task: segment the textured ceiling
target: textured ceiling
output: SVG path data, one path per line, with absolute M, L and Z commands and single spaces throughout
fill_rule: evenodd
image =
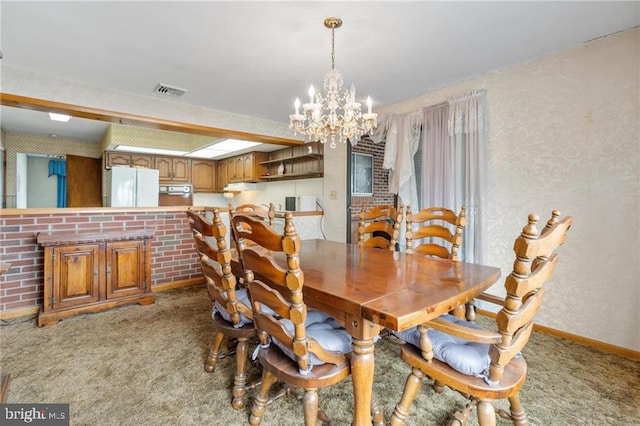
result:
M 474 76 L 576 46 L 586 41 L 640 25 L 640 2 L 322 2 L 217 2 L 209 1 L 187 2 L 148 1 L 132 2 L 18 2 L 4 0 L 1 11 L 2 66 L 29 71 L 148 96 L 162 96 L 152 92 L 159 82 L 186 89 L 187 93 L 175 101 L 279 121 L 287 121 L 296 95 L 304 100 L 310 83 L 321 87 L 323 74 L 330 68 L 331 33 L 323 25 L 324 18 L 338 15 L 344 22 L 342 28 L 336 30 L 335 63 L 344 76 L 346 86 L 356 83 L 358 100 L 363 102 L 369 94 L 374 100 L 374 109 Z M 13 130 L 31 120 L 3 106 L 2 128 Z

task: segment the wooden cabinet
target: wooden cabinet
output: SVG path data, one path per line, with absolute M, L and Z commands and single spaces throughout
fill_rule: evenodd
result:
M 324 164 L 323 157 L 323 145 L 319 142 L 315 142 L 300 146 L 296 146 L 275 151 L 269 152 L 269 158 L 260 163 L 267 168 L 268 176 L 262 176 L 262 180 L 288 180 L 310 178 L 323 177 Z M 279 171 L 280 165 L 283 165 L 284 173 L 280 174 Z
M 54 325 L 61 319 L 78 314 L 96 312 L 131 303 L 148 304 L 154 302 L 155 296 L 151 291 L 151 241 L 154 231 L 146 229 L 126 231 L 48 232 L 39 233 L 36 241 L 44 247 L 44 294 L 43 307 L 38 318 L 38 326 Z
M 228 183 L 228 164 L 227 160 L 221 160 L 217 162 L 217 175 L 216 184 L 218 192 L 223 192 Z
M 191 161 L 192 160 L 180 157 L 173 157 L 155 156 L 155 168 L 159 170 L 159 180 L 162 182 L 176 182 L 189 183 L 191 178 Z
M 252 152 L 242 155 L 243 173 L 243 182 L 259 182 L 262 175 L 267 173 L 267 167 L 261 163 L 268 159 L 268 153 L 258 152 Z
M 217 172 L 217 161 L 211 160 L 207 160 L 193 159 L 191 163 L 191 174 L 192 178 L 191 180 L 194 192 L 216 192 L 217 190 L 216 182 Z
M 237 157 L 234 157 L 227 159 L 228 167 L 228 179 L 229 183 L 237 183 L 243 181 L 243 160 L 241 156 Z
M 154 168 L 154 157 L 151 155 L 111 151 L 105 151 L 105 168 L 109 169 L 113 166 L 119 165 L 133 167 Z
M 267 172 L 267 167 L 260 163 L 268 159 L 268 154 L 261 152 L 252 152 L 227 159 L 227 171 L 228 183 L 233 183 L 248 182 L 252 183 L 259 182 L 262 175 Z

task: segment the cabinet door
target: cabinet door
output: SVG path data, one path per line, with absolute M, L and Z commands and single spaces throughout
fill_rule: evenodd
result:
M 100 248 L 98 244 L 82 244 L 80 245 L 56 247 L 52 248 L 52 261 L 53 267 L 51 273 L 51 299 L 43 302 L 52 309 L 62 309 L 97 302 L 100 296 L 99 291 L 101 269 L 100 264 Z
M 217 172 L 216 167 L 216 162 L 211 160 L 192 160 L 192 181 L 194 192 L 216 192 L 216 176 Z
M 238 162 L 238 157 L 232 157 L 227 160 L 228 168 L 228 182 L 231 183 L 240 182 L 241 177 L 242 173 L 242 158 L 240 157 Z M 238 176 L 239 176 L 240 174 L 240 180 Z
M 119 298 L 144 293 L 147 287 L 145 272 L 145 246 L 144 241 L 137 240 L 133 241 L 124 241 L 107 243 L 106 248 L 106 299 L 112 299 Z
M 252 154 L 247 154 L 243 155 L 243 181 L 249 181 L 249 182 L 254 180 L 254 172 L 253 167 L 254 163 Z
M 127 153 L 111 152 L 107 151 L 105 154 L 105 167 L 110 168 L 117 165 L 130 166 L 131 156 Z
M 217 181 L 216 179 L 217 187 L 217 191 L 222 193 L 228 182 L 228 166 L 227 168 L 228 162 L 225 160 L 220 160 L 217 164 Z
M 159 181 L 171 181 L 172 166 L 172 162 L 170 157 L 163 157 L 155 156 L 155 169 L 159 169 Z
M 191 164 L 190 159 L 156 156 L 155 159 L 155 168 L 159 170 L 159 180 L 169 182 L 182 182 L 189 183 L 191 178 L 190 168 Z
M 134 167 L 153 168 L 154 164 L 153 163 L 153 156 L 149 155 L 132 154 L 130 157 L 130 166 Z
M 171 180 L 174 182 L 190 182 L 191 174 L 191 159 L 176 158 L 172 158 L 172 176 Z
M 251 152 L 243 155 L 243 176 L 242 181 L 247 182 L 256 182 L 260 181 L 262 174 L 267 172 L 267 167 L 259 163 L 268 159 L 268 154 L 260 152 Z

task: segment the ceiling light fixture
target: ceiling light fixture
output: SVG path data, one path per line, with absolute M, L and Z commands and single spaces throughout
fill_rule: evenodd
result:
M 71 116 L 65 114 L 61 114 L 49 112 L 49 115 L 50 119 L 54 121 L 67 122 L 71 119 Z
M 226 140 L 221 140 L 213 144 L 189 153 L 185 155 L 189 157 L 211 158 L 215 158 L 227 155 L 237 151 L 239 151 L 262 144 L 260 142 L 256 142 L 232 139 L 224 139 Z
M 136 146 L 118 145 L 113 150 L 119 151 L 123 151 L 139 153 L 149 154 L 168 155 L 179 156 L 186 155 L 187 151 L 168 149 L 152 148 Z
M 318 140 L 322 143 L 330 142 L 330 148 L 336 148 L 336 141 L 345 143 L 348 139 L 352 145 L 356 145 L 361 136 L 368 133 L 377 126 L 377 114 L 371 112 L 372 104 L 371 97 L 367 98 L 368 112 L 363 114 L 361 110 L 361 104 L 355 101 L 355 85 L 351 85 L 350 91 L 342 91 L 343 77 L 341 73 L 335 69 L 335 29 L 342 25 L 342 19 L 333 17 L 325 18 L 324 24 L 326 28 L 331 29 L 331 70 L 324 75 L 324 92 L 316 92 L 312 84 L 309 89 L 310 102 L 303 105 L 303 114 L 299 114 L 300 101 L 297 97 L 294 104 L 295 113 L 290 115 L 290 123 L 289 128 L 294 129 L 294 134 L 300 133 L 307 136 L 310 141 Z

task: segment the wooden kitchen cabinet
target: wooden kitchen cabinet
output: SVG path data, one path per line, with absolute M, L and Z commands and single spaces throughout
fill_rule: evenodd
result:
M 226 158 L 227 166 L 227 179 L 228 183 L 236 183 L 241 181 L 242 171 L 242 161 L 238 161 L 238 157 L 232 157 L 227 159 Z
M 243 163 L 243 182 L 259 182 L 262 175 L 267 172 L 267 167 L 260 163 L 268 160 L 268 153 L 260 152 L 252 152 L 242 155 Z
M 267 167 L 260 163 L 268 159 L 268 153 L 258 152 L 252 152 L 227 159 L 227 171 L 228 183 L 255 182 L 259 182 L 262 174 L 266 173 Z
M 44 247 L 44 295 L 43 306 L 38 317 L 38 326 L 54 325 L 61 319 L 79 314 L 97 312 L 132 303 L 149 304 L 155 302 L 155 296 L 151 291 L 151 239 L 155 231 L 149 229 L 133 230 L 70 232 L 43 232 L 38 234 L 36 241 Z
M 175 157 L 155 156 L 155 168 L 159 170 L 159 180 L 162 182 L 174 182 L 189 183 L 191 178 L 191 161 L 192 160 L 180 157 Z
M 194 192 L 216 192 L 217 190 L 216 182 L 217 172 L 217 161 L 210 160 L 192 159 L 191 172 L 192 178 L 191 180 Z
M 121 165 L 124 166 L 135 167 L 154 168 L 154 157 L 151 155 L 132 153 L 113 151 L 105 151 L 105 168 L 109 169 L 113 166 Z
M 218 192 L 223 192 L 228 183 L 228 164 L 227 160 L 221 160 L 217 162 L 217 175 L 216 184 Z

